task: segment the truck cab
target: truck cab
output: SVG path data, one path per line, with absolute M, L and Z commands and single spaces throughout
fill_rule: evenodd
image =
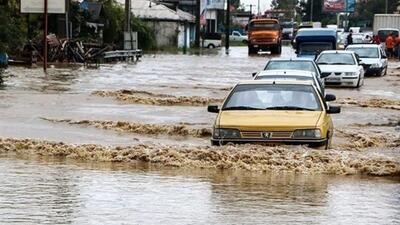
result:
M 337 41 L 337 35 L 335 29 L 323 28 L 304 28 L 299 30 L 294 41 L 293 46 L 295 48 L 297 56 L 300 57 L 315 58 L 316 55 L 325 50 L 336 50 L 337 46 L 336 47 Z
M 281 38 L 282 36 L 281 27 L 278 20 L 272 19 L 261 18 L 259 19 L 255 19 L 251 20 L 247 26 L 248 34 L 248 54 L 256 54 L 260 50 L 270 50 L 272 54 L 280 54 L 282 46 L 281 45 Z

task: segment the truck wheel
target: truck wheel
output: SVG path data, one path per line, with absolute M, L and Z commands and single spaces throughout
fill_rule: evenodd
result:
M 247 40 L 243 40 L 242 42 L 243 44 L 247 44 L 249 42 Z
M 253 47 L 254 46 L 250 45 L 248 47 L 248 54 L 250 54 L 248 55 L 257 54 L 258 50 L 257 52 L 258 49 Z
M 281 54 L 281 45 L 279 45 L 272 47 L 271 50 L 271 54 Z
M 216 48 L 215 47 L 213 44 L 209 44 L 207 47 L 207 48 L 212 49 Z

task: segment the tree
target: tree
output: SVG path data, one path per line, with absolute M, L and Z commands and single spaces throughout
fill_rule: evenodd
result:
M 22 48 L 22 46 L 25 41 L 27 30 L 27 25 L 25 19 L 20 15 L 19 11 L 19 7 L 16 0 L 8 0 L 6 5 L 1 5 L 0 8 L 0 52 L 4 52 L 13 53 Z

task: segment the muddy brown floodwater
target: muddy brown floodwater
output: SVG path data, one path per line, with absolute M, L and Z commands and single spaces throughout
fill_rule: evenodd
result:
M 398 62 L 390 61 L 388 75 L 383 77 L 366 77 L 365 86 L 358 89 L 327 88 L 327 92 L 337 95 L 337 104 L 342 106 L 342 113 L 333 116 L 335 127 L 333 147 L 329 150 L 310 149 L 306 146 L 258 146 L 254 145 L 214 147 L 208 145 L 215 114 L 206 113 L 206 104 L 220 103 L 234 84 L 241 80 L 251 78 L 251 73 L 262 69 L 270 55 L 248 56 L 246 48 L 235 47 L 228 56 L 222 51 L 209 51 L 201 55 L 175 55 L 167 54 L 147 55 L 137 64 L 104 65 L 98 69 L 86 69 L 82 67 L 51 68 L 46 75 L 39 69 L 12 67 L 8 69 L 5 85 L 0 87 L 0 224 L 264 224 L 400 224 L 400 71 Z M 295 53 L 288 47 L 284 47 L 282 57 L 293 57 Z

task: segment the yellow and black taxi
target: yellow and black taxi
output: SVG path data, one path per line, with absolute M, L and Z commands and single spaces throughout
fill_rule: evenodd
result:
M 327 94 L 324 98 L 311 81 L 281 80 L 277 81 L 265 80 L 253 80 L 238 83 L 231 91 L 223 103 L 221 108 L 215 105 L 208 106 L 208 111 L 214 113 L 218 113 L 213 129 L 213 133 L 211 141 L 211 145 L 222 145 L 230 143 L 245 143 L 260 142 L 294 144 L 308 144 L 314 147 L 323 146 L 329 148 L 333 134 L 333 124 L 330 114 L 340 113 L 340 107 L 330 106 L 325 102 L 337 100 L 335 96 Z

